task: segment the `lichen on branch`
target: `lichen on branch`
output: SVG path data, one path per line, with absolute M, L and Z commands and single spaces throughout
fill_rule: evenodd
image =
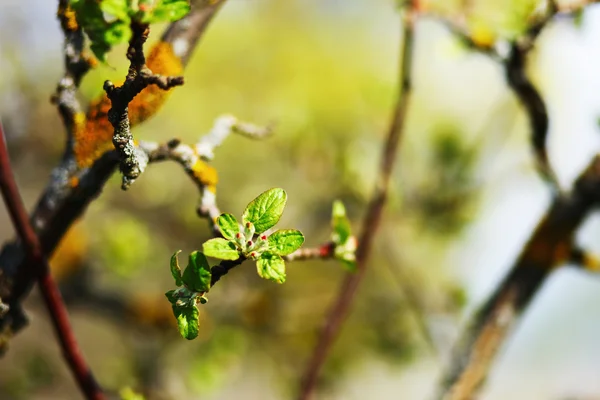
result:
M 124 83 L 120 86 L 116 86 L 110 81 L 104 82 L 104 90 L 111 103 L 111 107 L 107 114 L 108 120 L 113 128 L 112 142 L 120 157 L 120 170 L 123 176 L 122 188 L 127 189 L 143 171 L 149 160 L 143 152 L 136 151 L 130 125 L 128 104 L 144 89 L 150 85 L 154 85 L 162 90 L 166 90 L 183 84 L 183 77 L 165 76 L 153 73 L 147 65 L 143 51 L 143 47 L 149 35 L 149 25 L 132 22 L 131 27 L 132 34 L 127 53 L 130 64 L 129 70 Z

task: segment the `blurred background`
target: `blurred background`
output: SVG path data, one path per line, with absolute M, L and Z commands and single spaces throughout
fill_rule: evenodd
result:
M 502 68 L 493 61 L 462 46 L 439 22 L 424 18 L 417 23 L 414 68 L 414 94 L 385 217 L 363 286 L 325 369 L 318 399 L 425 399 L 434 392 L 442 363 L 465 318 L 483 301 L 506 272 L 550 202 L 550 192 L 535 171 L 528 141 L 528 120 L 506 85 Z M 157 115 L 134 131 L 137 138 L 164 141 L 176 136 L 191 144 L 209 130 L 216 117 L 226 112 L 258 124 L 276 123 L 275 136 L 260 142 L 232 136 L 217 151 L 213 164 L 219 172 L 218 200 L 221 210 L 239 215 L 250 200 L 269 187 L 283 187 L 289 194 L 288 204 L 280 226 L 303 230 L 309 247 L 327 241 L 332 200 L 343 199 L 356 231 L 374 184 L 380 149 L 395 99 L 401 26 L 397 3 L 392 0 L 229 0 L 214 20 L 185 73 L 186 80 Z M 197 191 L 178 165 L 167 163 L 152 165 L 128 192 L 121 191 L 117 175 L 66 237 L 51 264 L 63 287 L 78 339 L 100 382 L 111 390 L 129 386 L 153 399 L 291 399 L 323 318 L 345 273 L 337 262 L 314 261 L 289 264 L 287 282 L 282 286 L 258 278 L 251 262 L 233 271 L 211 292 L 209 303 L 201 307 L 201 336 L 190 343 L 180 337 L 164 292 L 174 287 L 167 263 L 174 250 L 197 250 L 210 235 L 206 222 L 196 216 Z M 600 399 L 600 306 L 600 277 L 562 268 L 542 290 L 498 360 L 481 398 L 485 399 Z M 62 153 L 64 131 L 55 107 L 48 101 L 62 72 L 62 36 L 55 15 L 56 1 L 5 0 L 0 9 L 0 111 L 19 184 L 28 206 L 32 208 Z M 600 148 L 600 8 L 591 6 L 578 18 L 559 17 L 545 29 L 529 59 L 528 72 L 546 100 L 550 115 L 549 155 L 562 185 L 567 187 Z M 71 399 L 79 396 L 63 361 L 36 290 L 25 304 L 32 323 L 11 341 L 9 351 L 0 362 L 0 399 Z M 513 0 L 471 0 L 469 26 L 480 39 L 516 37 L 538 2 Z M 83 82 L 82 97 L 89 100 L 101 93 L 103 80 L 125 76 L 124 48 L 111 53 L 108 64 L 92 71 Z M 579 232 L 578 243 L 600 254 L 600 219 L 592 215 Z M 3 208 L 0 212 L 0 239 L 5 242 L 15 235 Z M 430 5 L 451 12 L 460 2 L 436 1 Z M 158 39 L 162 27 L 153 27 L 151 39 Z

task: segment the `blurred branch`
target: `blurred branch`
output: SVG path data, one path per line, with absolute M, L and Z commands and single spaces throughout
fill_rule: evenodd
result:
M 104 82 L 104 89 L 111 102 L 111 108 L 108 112 L 108 119 L 114 129 L 112 141 L 120 159 L 120 170 L 123 175 L 122 188 L 127 189 L 143 171 L 148 161 L 144 154 L 136 151 L 130 128 L 128 105 L 143 89 L 152 84 L 163 90 L 168 90 L 173 87 L 183 85 L 183 77 L 167 77 L 155 74 L 148 68 L 143 51 L 143 47 L 148 37 L 150 29 L 149 25 L 131 22 L 132 35 L 127 52 L 127 57 L 130 61 L 129 71 L 122 86 L 116 87 L 109 81 Z
M 471 319 L 454 349 L 449 366 L 445 372 L 437 398 L 449 400 L 464 400 L 474 398 L 486 378 L 495 356 L 514 326 L 520 321 L 520 317 L 544 282 L 554 269 L 577 256 L 578 249 L 573 243 L 575 233 L 588 214 L 600 204 L 600 155 L 597 155 L 577 179 L 571 193 L 556 197 L 549 209 L 531 236 L 509 273 L 482 308 Z
M 524 108 L 528 116 L 531 131 L 530 136 L 531 143 L 536 159 L 538 171 L 543 179 L 548 182 L 556 193 L 560 192 L 558 181 L 548 159 L 547 146 L 547 139 L 549 123 L 549 117 L 544 100 L 526 73 L 526 62 L 527 56 L 534 47 L 536 41 L 543 30 L 559 13 L 571 13 L 581 9 L 586 4 L 582 4 L 579 8 L 560 9 L 556 2 L 551 0 L 548 4 L 545 13 L 532 23 L 523 35 L 510 42 L 508 54 L 504 55 L 497 49 L 501 48 L 496 41 L 488 42 L 478 42 L 466 26 L 466 20 L 464 16 L 444 16 L 431 13 L 424 14 L 441 22 L 470 49 L 486 54 L 496 61 L 502 64 L 508 85 L 515 94 Z
M 410 100 L 414 25 L 418 9 L 418 4 L 417 0 L 413 0 L 404 7 L 403 14 L 401 56 L 399 75 L 399 91 L 396 104 L 393 113 L 393 117 L 387 133 L 386 141 L 382 149 L 380 164 L 375 190 L 368 205 L 362 225 L 362 230 L 356 254 L 356 260 L 357 272 L 347 275 L 341 286 L 336 299 L 327 316 L 317 342 L 304 373 L 300 385 L 299 400 L 305 400 L 310 399 L 316 387 L 319 374 L 333 343 L 339 332 L 347 316 L 356 292 L 365 274 L 368 260 L 388 195 L 390 181 L 398 147 L 404 129 L 408 105 Z
M 31 280 L 37 280 L 56 335 L 59 340 L 64 357 L 83 395 L 88 399 L 100 400 L 105 398 L 102 391 L 97 383 L 80 350 L 70 324 L 67 311 L 55 282 L 50 273 L 50 269 L 39 240 L 31 224 L 14 179 L 11 167 L 4 134 L 0 124 L 0 189 L 11 219 L 19 237 L 25 248 L 27 262 L 25 266 Z
M 538 169 L 541 175 L 551 186 L 556 192 L 560 192 L 558 181 L 550 164 L 547 152 L 547 140 L 549 124 L 549 117 L 544 100 L 527 75 L 526 70 L 526 57 L 533 48 L 537 39 L 542 31 L 552 20 L 559 10 L 554 1 L 549 1 L 547 10 L 544 16 L 530 26 L 525 35 L 512 43 L 510 52 L 504 66 L 507 82 L 525 109 L 529 117 L 531 132 L 531 142 L 536 158 Z
M 106 182 L 116 169 L 119 161 L 115 151 L 93 144 L 93 152 L 101 152 L 88 162 L 81 163 L 67 148 L 62 162 L 54 171 L 31 216 L 32 224 L 38 235 L 43 253 L 47 256 L 51 256 L 58 243 L 74 221 L 84 213 L 87 207 L 101 192 Z M 34 282 L 31 277 L 24 273 L 26 260 L 22 244 L 18 242 L 10 242 L 5 245 L 0 253 L 0 296 L 10 307 L 9 312 L 0 318 L 0 335 L 7 338 L 26 325 L 26 319 L 20 303 L 30 290 Z M 159 50 L 165 45 L 172 49 L 182 65 L 187 63 L 195 47 L 215 13 L 224 2 L 224 0 L 217 3 L 200 0 L 194 2 L 191 13 L 183 19 L 171 24 L 163 36 L 163 40 L 157 44 Z M 87 120 L 98 124 L 90 126 L 94 134 L 110 125 L 106 119 L 106 112 L 102 108 L 103 102 L 92 104 Z M 138 122 L 149 116 L 147 112 L 137 118 Z
M 76 96 L 78 88 L 82 79 L 89 69 L 95 65 L 96 60 L 84 54 L 84 37 L 82 29 L 78 24 L 75 17 L 75 12 L 69 7 L 69 0 L 60 0 L 58 7 L 57 16 L 60 22 L 64 37 L 63 51 L 64 55 L 65 71 L 64 75 L 58 83 L 55 93 L 50 100 L 57 105 L 67 132 L 66 154 L 72 152 L 74 141 L 74 132 L 78 123 L 80 123 L 83 117 L 82 108 Z
M 171 43 L 175 54 L 185 66 L 187 64 L 198 42 L 219 9 L 225 4 L 226 0 L 192 0 L 192 12 L 181 20 L 171 24 L 162 36 L 161 40 L 166 43 Z
M 594 254 L 588 251 L 582 249 L 578 247 L 571 248 L 570 256 L 568 261 L 578 267 L 588 271 L 596 273 L 600 271 L 600 258 Z

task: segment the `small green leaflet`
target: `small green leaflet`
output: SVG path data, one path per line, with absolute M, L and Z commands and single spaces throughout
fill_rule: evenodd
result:
M 235 243 L 222 238 L 215 238 L 209 240 L 203 244 L 203 251 L 205 255 L 216 258 L 226 260 L 237 260 L 239 257 L 239 252 L 237 248 Z
M 206 292 L 210 289 L 211 279 L 211 274 L 210 267 L 206 259 L 205 255 L 197 251 L 193 251 L 189 257 L 189 262 L 183 274 L 182 279 L 183 283 L 191 290 L 198 292 Z
M 181 251 L 182 250 L 178 250 L 171 258 L 170 265 L 171 272 L 173 277 L 175 281 L 176 286 L 182 286 L 183 283 L 181 269 L 178 263 L 178 255 Z
M 331 219 L 332 231 L 331 240 L 335 245 L 335 258 L 341 261 L 344 267 L 350 272 L 356 272 L 356 266 L 355 256 L 356 248 L 356 240 L 352 235 L 350 222 L 346 215 L 346 211 L 342 202 L 338 200 L 333 202 L 332 213 L 332 221 Z
M 304 240 L 304 236 L 300 231 L 292 229 L 287 230 L 280 230 L 276 231 L 268 237 L 269 250 L 276 254 L 282 256 L 290 254 L 298 249 L 303 244 Z
M 188 0 L 164 0 L 155 2 L 157 3 L 153 9 L 151 5 L 145 8 L 139 6 L 140 10 L 144 13 L 141 19 L 141 22 L 146 23 L 169 22 L 173 22 L 179 20 L 189 13 L 190 9 L 190 4 Z
M 217 219 L 217 224 L 224 238 L 231 240 L 235 240 L 238 233 L 240 233 L 239 225 L 236 219 L 232 214 L 227 214 L 225 213 L 220 215 Z
M 77 21 L 84 30 L 91 42 L 90 48 L 96 57 L 103 62 L 106 61 L 106 53 L 115 45 L 127 42 L 131 35 L 129 13 L 129 8 L 126 0 L 106 0 L 102 1 L 88 0 L 72 0 L 71 5 L 76 14 Z
M 179 331 L 182 337 L 186 339 L 191 340 L 198 336 L 199 328 L 199 309 L 195 306 L 182 306 L 182 307 L 173 305 L 172 308 L 178 324 Z
M 242 218 L 243 223 L 251 222 L 255 226 L 256 234 L 260 234 L 274 226 L 279 220 L 284 210 L 287 198 L 287 194 L 283 189 L 277 188 L 273 188 L 262 193 L 251 202 L 249 203 L 244 212 Z
M 71 0 L 71 5 L 76 14 L 76 19 L 91 41 L 90 49 L 99 60 L 105 62 L 107 53 L 116 45 L 128 42 L 131 36 L 130 24 L 132 20 L 144 24 L 163 22 L 172 22 L 183 18 L 190 10 L 189 0 L 141 0 L 134 2 L 127 0 Z
M 173 305 L 177 302 L 178 298 L 175 294 L 176 292 L 176 290 L 169 290 L 169 291 L 165 293 L 165 295 L 171 304 Z
M 278 255 L 273 253 L 263 253 L 256 263 L 258 273 L 262 278 L 272 280 L 278 283 L 284 283 L 286 275 L 285 274 L 285 263 L 283 259 Z
M 345 244 L 351 235 L 351 228 L 350 223 L 346 215 L 346 211 L 344 206 L 342 202 L 338 200 L 333 202 L 332 213 L 332 218 L 331 222 L 332 228 L 332 235 L 331 240 L 337 245 L 341 245 Z

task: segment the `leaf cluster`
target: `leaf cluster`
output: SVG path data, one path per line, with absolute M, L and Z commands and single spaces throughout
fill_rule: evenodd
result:
M 90 49 L 99 60 L 106 61 L 106 55 L 113 46 L 129 41 L 131 34 L 131 23 L 149 24 L 154 23 L 175 21 L 184 17 L 190 10 L 189 0 L 72 0 L 71 5 L 76 14 L 77 21 L 84 30 L 91 42 Z
M 304 236 L 300 231 L 291 229 L 276 231 L 268 235 L 264 233 L 279 221 L 285 207 L 287 195 L 283 189 L 275 188 L 264 192 L 248 204 L 242 216 L 242 227 L 232 214 L 223 214 L 218 217 L 217 224 L 223 237 L 211 239 L 203 244 L 203 251 L 194 251 L 189 256 L 188 264 L 183 273 L 178 262 L 179 250 L 171 258 L 170 267 L 177 289 L 168 291 L 165 295 L 171 304 L 181 335 L 188 340 L 196 338 L 199 332 L 199 312 L 197 306 L 207 302 L 206 293 L 210 290 L 213 277 L 213 273 L 206 256 L 230 261 L 250 259 L 256 261 L 258 276 L 280 283 L 285 282 L 285 263 L 282 257 L 295 251 L 304 243 Z

